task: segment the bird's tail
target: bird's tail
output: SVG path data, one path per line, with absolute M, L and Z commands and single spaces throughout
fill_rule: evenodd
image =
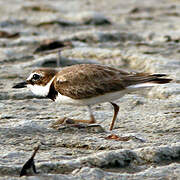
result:
M 168 75 L 164 74 L 154 74 L 146 76 L 143 76 L 136 74 L 139 75 L 135 77 L 134 75 L 133 83 L 128 86 L 128 88 L 140 88 L 151 87 L 155 86 L 159 84 L 164 84 L 168 83 L 172 81 L 172 79 L 168 78 L 165 77 Z
M 164 74 L 154 74 L 149 76 L 152 77 L 152 80 L 148 81 L 150 82 L 158 84 L 164 84 L 168 83 L 172 81 L 172 79 L 168 78 L 162 78 L 167 76 L 168 75 Z

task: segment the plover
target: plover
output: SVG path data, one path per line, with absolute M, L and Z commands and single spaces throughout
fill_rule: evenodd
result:
M 120 98 L 124 95 L 128 93 L 142 88 L 156 86 L 154 85 L 169 83 L 172 79 L 165 77 L 165 74 L 153 74 L 133 72 L 128 72 L 124 70 L 119 69 L 108 66 L 95 64 L 80 64 L 63 68 L 59 71 L 54 69 L 46 68 L 40 68 L 33 71 L 30 75 L 25 82 L 18 83 L 12 88 L 21 88 L 28 87 L 36 95 L 46 97 L 52 100 L 61 104 L 66 104 L 78 106 L 87 106 L 89 111 L 90 116 L 90 120 L 73 120 L 73 122 L 91 123 L 95 123 L 96 121 L 91 110 L 92 105 L 106 102 L 110 102 L 114 109 L 114 114 L 110 126 L 110 130 L 112 130 L 119 111 L 119 106 L 113 102 Z

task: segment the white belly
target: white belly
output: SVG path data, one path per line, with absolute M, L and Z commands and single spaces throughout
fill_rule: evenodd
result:
M 158 85 L 159 84 L 149 83 L 144 83 L 140 84 L 134 85 L 129 86 L 124 90 L 119 91 L 110 93 L 107 93 L 103 95 L 101 95 L 94 97 L 82 99 L 73 99 L 69 97 L 61 95 L 59 92 L 58 95 L 55 101 L 56 102 L 63 104 L 66 104 L 78 106 L 84 106 L 97 104 L 101 103 L 114 101 L 120 98 L 126 94 L 130 92 L 136 91 L 142 88 L 146 88 L 151 87 Z
M 80 99 L 73 99 L 69 97 L 61 95 L 59 92 L 58 95 L 55 101 L 55 102 L 63 104 L 73 105 L 78 106 L 84 106 L 97 104 L 101 103 L 108 102 L 116 100 L 120 98 L 127 93 L 128 92 L 124 90 L 120 91 L 111 93 L 109 93 L 102 95 L 90 98 Z

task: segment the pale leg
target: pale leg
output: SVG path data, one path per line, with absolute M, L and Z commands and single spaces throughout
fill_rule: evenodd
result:
M 90 119 L 88 120 L 77 119 L 73 119 L 65 117 L 61 119 L 58 120 L 51 125 L 51 127 L 55 128 L 56 127 L 60 124 L 64 124 L 62 123 L 69 124 L 73 124 L 82 123 L 86 123 L 91 124 L 96 123 L 96 121 L 93 114 L 90 106 L 86 106 L 88 107 L 88 111 L 90 116 Z
M 110 126 L 110 130 L 112 130 L 116 119 L 119 111 L 119 106 L 117 104 L 110 102 L 112 105 L 114 109 L 114 113 L 112 121 Z

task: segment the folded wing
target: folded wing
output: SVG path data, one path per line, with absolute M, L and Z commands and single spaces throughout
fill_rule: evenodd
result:
M 118 69 L 106 66 L 94 64 L 80 64 L 82 65 L 77 65 L 68 67 L 63 69 L 58 73 L 54 82 L 54 86 L 56 90 L 57 91 L 61 94 L 72 98 L 75 99 L 89 98 L 95 96 L 102 95 L 111 92 L 119 91 L 124 89 L 129 86 L 136 84 L 144 83 L 148 82 L 159 83 L 166 83 L 170 81 L 170 79 L 162 78 L 164 75 L 162 74 L 152 75 L 141 73 L 131 73 Z

